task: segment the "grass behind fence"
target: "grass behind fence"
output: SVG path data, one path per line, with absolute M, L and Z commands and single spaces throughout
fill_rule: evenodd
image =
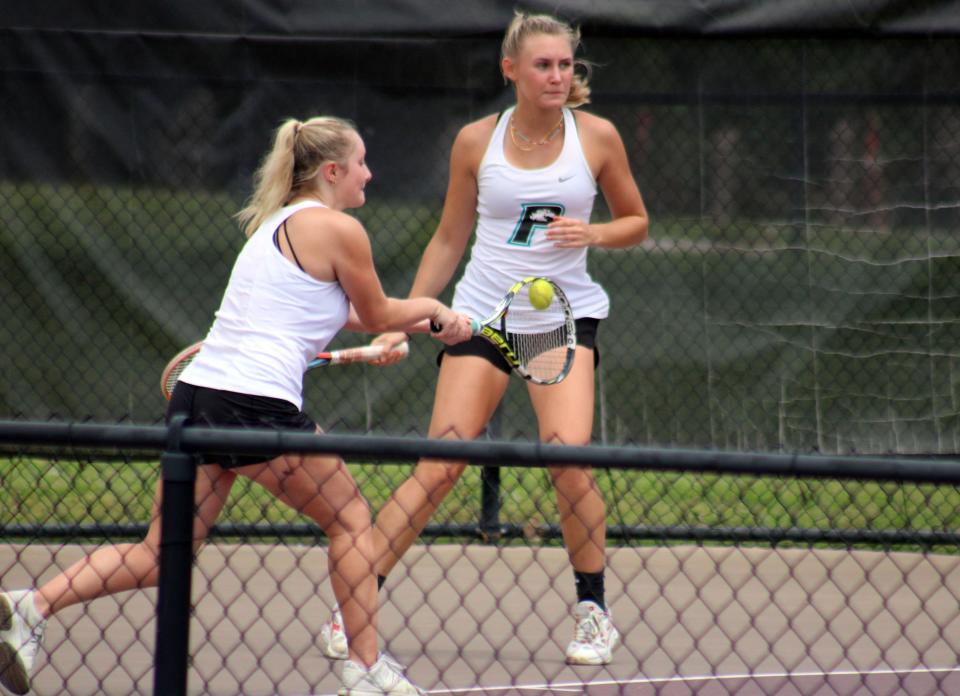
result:
M 598 469 L 595 476 L 608 507 L 609 525 L 673 527 L 700 529 L 720 527 L 796 529 L 955 531 L 960 525 L 960 489 L 954 486 L 887 482 L 869 482 Z M 0 522 L 28 525 L 80 524 L 140 524 L 149 519 L 159 467 L 156 461 L 107 463 L 13 458 L 0 461 Z M 541 527 L 558 522 L 556 503 L 546 470 L 506 466 L 502 471 L 501 523 L 519 525 L 535 536 Z M 220 523 L 284 524 L 309 522 L 245 479 L 239 479 L 220 517 Z M 412 464 L 363 463 L 349 466 L 375 514 L 410 471 Z M 434 516 L 433 523 L 476 524 L 480 510 L 480 467 L 471 466 Z

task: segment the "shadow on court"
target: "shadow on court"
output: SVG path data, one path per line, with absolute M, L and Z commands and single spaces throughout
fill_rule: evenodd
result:
M 623 641 L 611 666 L 572 668 L 563 662 L 564 647 L 572 635 L 573 580 L 564 549 L 435 545 L 414 547 L 385 585 L 380 623 L 383 647 L 408 667 L 408 675 L 432 694 L 511 696 L 542 694 L 632 695 L 717 694 L 960 694 L 960 604 L 960 558 L 946 555 L 865 551 L 679 546 L 610 549 L 606 591 Z M 201 549 L 193 577 L 195 603 L 191 634 L 190 694 L 298 695 L 336 693 L 338 665 L 323 656 L 314 641 L 333 601 L 322 547 L 212 544 Z M 136 591 L 65 610 L 50 623 L 34 680 L 35 694 L 151 694 L 155 591 Z M 66 567 L 89 549 L 74 546 L 10 545 L 0 548 L 0 575 L 4 589 L 22 587 Z

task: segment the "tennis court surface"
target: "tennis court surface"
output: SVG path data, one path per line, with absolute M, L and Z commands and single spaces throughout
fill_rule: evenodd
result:
M 606 592 L 623 640 L 610 666 L 572 668 L 563 662 L 563 649 L 572 634 L 572 582 L 564 549 L 441 544 L 414 547 L 384 587 L 381 626 L 385 648 L 406 666 L 412 679 L 433 694 L 587 694 L 594 696 L 621 694 L 960 694 L 957 660 L 960 630 L 960 557 L 930 553 L 732 546 L 668 545 L 610 548 Z M 323 548 L 310 546 L 209 544 L 201 550 L 194 572 L 195 613 L 191 626 L 190 694 L 334 694 L 337 687 L 336 664 L 323 656 L 314 640 L 332 602 Z M 152 692 L 155 591 L 127 593 L 63 611 L 49 626 L 34 685 L 36 694 L 130 694 Z M 30 544 L 0 548 L 4 587 L 18 586 L 73 561 L 86 549 L 76 546 Z

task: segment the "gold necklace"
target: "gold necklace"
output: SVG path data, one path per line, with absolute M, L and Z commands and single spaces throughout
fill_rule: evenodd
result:
M 538 146 L 543 146 L 552 142 L 563 129 L 564 125 L 564 117 L 562 113 L 560 119 L 554 127 L 550 129 L 546 135 L 539 140 L 534 140 L 520 131 L 515 124 L 515 116 L 512 114 L 509 122 L 509 130 L 513 144 L 520 150 L 526 152 L 532 151 Z M 521 140 L 529 145 L 529 148 L 521 144 Z

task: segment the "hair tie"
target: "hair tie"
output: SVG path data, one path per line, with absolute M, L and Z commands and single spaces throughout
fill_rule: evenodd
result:
M 297 137 L 302 127 L 302 123 L 298 121 L 294 123 L 294 137 Z

